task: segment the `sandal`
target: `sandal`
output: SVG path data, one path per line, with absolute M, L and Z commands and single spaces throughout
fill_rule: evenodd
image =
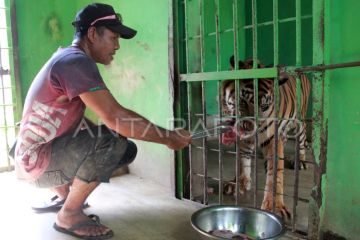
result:
M 54 229 L 62 233 L 64 233 L 81 239 L 92 240 L 99 240 L 108 239 L 114 236 L 114 234 L 112 230 L 108 231 L 106 234 L 97 236 L 88 236 L 80 235 L 74 232 L 77 230 L 84 227 L 90 227 L 95 226 L 93 227 L 101 226 L 100 220 L 98 216 L 91 214 L 93 215 L 89 215 L 90 219 L 83 222 L 82 222 L 75 224 L 69 228 L 65 228 L 58 226 L 55 222 L 53 226 L 55 228 Z
M 61 199 L 56 195 L 49 200 L 50 201 L 45 201 L 31 206 L 32 209 L 38 212 L 55 212 L 59 211 L 62 207 L 66 199 Z M 84 209 L 88 207 L 89 207 L 89 205 L 88 203 L 84 203 L 83 207 Z

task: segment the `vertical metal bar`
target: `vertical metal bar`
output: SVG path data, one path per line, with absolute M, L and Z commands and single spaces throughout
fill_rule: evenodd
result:
M 274 212 L 275 210 L 276 201 L 275 201 L 277 193 L 277 179 L 278 157 L 278 130 L 279 124 L 278 120 L 279 112 L 279 84 L 277 76 L 274 80 L 274 106 L 275 120 L 274 122 L 275 126 L 274 135 L 274 145 L 273 168 L 273 190 L 272 188 L 273 204 L 272 208 Z M 279 39 L 278 18 L 278 0 L 273 0 L 273 15 L 274 47 L 274 66 L 277 66 L 279 62 L 279 50 L 278 43 L 279 45 L 278 37 Z
M 252 0 L 252 18 L 253 36 L 253 68 L 255 68 L 255 70 L 258 66 L 257 62 L 258 58 L 257 43 L 258 42 L 257 38 L 258 34 L 257 29 L 258 24 L 257 19 L 257 0 Z
M 274 50 L 274 54 L 273 58 L 274 66 L 277 66 L 279 63 L 279 29 L 278 10 L 278 0 L 273 0 L 273 39 L 274 47 L 273 45 Z
M 220 43 L 221 39 L 220 38 L 220 20 L 219 16 L 220 8 L 220 0 L 214 0 L 215 2 L 215 20 L 216 38 L 216 67 L 217 71 L 220 71 L 220 53 L 221 55 Z
M 172 8 L 173 13 L 172 18 L 172 22 L 174 23 L 173 32 L 173 63 L 172 76 L 174 79 L 174 89 L 175 111 L 174 111 L 176 119 L 180 119 L 183 115 L 182 104 L 181 105 L 183 95 L 186 95 L 181 93 L 181 83 L 179 79 L 179 75 L 181 72 L 181 65 L 180 56 L 181 42 L 182 40 L 180 24 L 182 13 L 184 14 L 183 9 L 183 0 L 174 0 Z M 184 199 L 184 168 L 185 150 L 177 151 L 175 157 L 175 196 L 180 199 Z M 174 123 L 174 127 L 179 127 L 180 124 L 176 121 Z M 181 128 L 186 126 L 180 126 Z
M 4 120 L 4 126 L 0 129 L 4 131 L 5 148 L 7 161 L 7 170 L 10 171 L 11 169 L 11 163 L 10 159 L 8 155 L 9 145 L 9 130 L 10 130 L 6 112 L 6 101 L 4 81 L 4 77 L 2 73 L 0 73 L 1 87 L 0 85 L 1 91 L 1 95 L 3 104 L 2 109 Z M 8 44 L 10 45 L 11 43 L 11 35 L 9 35 L 10 31 L 10 25 L 9 20 L 10 22 L 8 11 L 9 11 L 9 7 L 7 6 L 5 2 L 4 1 L 5 6 L 4 9 L 5 14 L 4 19 L 5 17 L 6 24 L 5 28 L 7 28 L 6 36 L 8 40 Z M 3 64 L 2 53 L 3 48 L 11 49 L 11 46 L 3 46 L 2 47 L 0 43 L 0 70 L 2 72 L 1 70 L 6 70 L 3 68 Z M 11 88 L 13 88 L 13 83 L 11 83 Z M 9 69 L 9 71 L 12 71 L 12 69 Z M 10 57 L 8 54 L 8 58 Z M 11 74 L 10 72 L 8 73 Z
M 292 231 L 294 232 L 296 231 L 297 209 L 298 202 L 299 174 L 299 166 L 300 146 L 299 136 L 297 132 L 295 142 L 295 148 L 294 181 L 294 193 L 293 197 L 292 216 Z M 301 0 L 296 0 L 296 66 L 301 66 L 302 62 L 301 47 Z M 296 100 L 297 118 L 299 121 L 303 121 L 301 114 L 301 83 L 299 78 L 297 75 L 296 80 Z M 296 131 L 301 131 L 301 127 L 297 124 L 299 126 Z
M 309 222 L 308 239 L 318 239 L 320 217 L 320 213 L 319 209 L 322 203 L 322 185 L 321 187 L 322 170 L 326 155 L 326 146 L 322 146 L 326 143 L 326 124 L 323 123 L 328 120 L 324 112 L 324 103 L 327 89 L 324 88 L 326 79 L 323 72 L 313 73 L 312 90 L 313 97 L 312 101 L 313 105 L 313 112 L 312 116 L 313 120 L 312 125 L 312 147 L 315 158 L 314 171 L 315 186 L 313 187 L 309 204 Z M 312 2 L 313 12 L 313 65 L 319 65 L 324 64 L 324 23 L 329 24 L 328 19 L 323 16 L 329 16 L 325 14 L 325 2 L 329 4 L 329 1 L 323 0 L 317 0 Z
M 188 22 L 187 1 L 189 0 L 183 0 L 184 7 L 184 11 L 185 31 L 185 42 L 186 62 L 186 73 L 190 72 L 189 71 L 189 50 L 188 43 L 189 45 L 188 28 Z M 187 92 L 188 104 L 187 108 L 188 116 L 188 125 L 190 131 L 192 127 L 192 84 L 191 82 L 187 82 Z M 192 155 L 193 149 L 191 143 L 189 146 L 189 169 L 190 187 L 190 191 L 189 189 L 190 195 L 190 200 L 193 200 L 193 183 L 194 179 L 193 178 L 192 159 Z
M 4 74 L 0 73 L 0 78 L 1 82 L 0 89 L 2 97 L 3 106 L 1 106 L 3 114 L 4 120 L 4 127 L 2 128 L 0 128 L 2 130 L 4 130 L 5 140 L 5 145 L 6 149 L 9 145 L 8 134 L 8 127 L 6 109 L 6 101 L 5 94 L 4 90 L 5 90 L 4 84 L 4 80 L 3 75 Z M 2 47 L 0 42 L 0 70 L 3 70 L 2 59 Z M 10 164 L 11 166 L 10 159 L 7 154 L 8 151 L 6 151 L 7 161 L 7 167 L 9 171 L 10 169 Z
M 238 42 L 238 13 L 238 7 L 237 0 L 233 0 L 233 38 L 234 56 L 234 69 L 236 69 L 238 68 L 237 63 L 239 59 Z
M 232 5 L 233 3 L 233 31 L 234 63 L 234 70 L 238 69 L 238 48 L 237 37 L 238 39 L 237 33 L 238 29 L 237 0 L 233 0 Z M 240 180 L 240 169 L 241 165 L 240 160 L 241 160 L 239 144 L 240 144 L 240 136 L 237 136 L 236 139 L 236 192 L 235 190 L 236 196 L 236 202 L 237 206 L 239 204 L 240 192 L 239 190 L 240 186 L 239 182 Z M 240 96 L 239 98 L 240 84 L 239 79 L 235 79 L 236 105 L 236 112 L 235 110 L 236 116 L 236 123 L 239 123 L 240 115 L 239 117 L 240 103 Z M 240 125 L 236 124 L 237 128 L 237 132 L 239 132 Z
M 15 111 L 16 117 L 16 121 L 20 121 L 22 114 L 23 109 L 22 100 L 22 87 L 20 77 L 20 68 L 19 59 L 18 48 L 19 50 L 17 25 L 16 18 L 17 20 L 16 7 L 15 0 L 10 0 L 10 6 L 9 4 L 10 14 L 10 27 L 8 30 L 8 36 L 12 35 L 11 36 L 11 40 L 12 50 L 13 48 L 12 54 L 13 60 L 12 75 L 14 79 L 14 85 L 15 87 L 13 92 L 13 96 L 15 96 L 16 100 L 16 107 Z
M 219 186 L 218 184 L 219 192 L 219 200 L 218 202 L 220 205 L 223 204 L 223 156 L 224 152 L 222 143 L 221 139 L 221 135 L 219 135 L 218 140 L 218 145 L 219 151 L 218 155 L 219 173 L 218 172 L 219 180 Z M 216 71 L 220 71 L 220 45 L 219 20 L 220 4 L 219 0 L 214 0 L 215 4 L 215 17 L 216 41 Z M 222 120 L 222 112 L 221 85 L 221 81 L 218 81 L 217 85 L 218 91 L 218 107 L 219 117 L 220 123 Z
M 202 148 L 203 170 L 204 174 L 203 185 L 203 203 L 207 205 L 208 199 L 208 190 L 207 192 L 208 184 L 208 168 L 207 139 L 203 137 L 202 142 L 203 148 Z M 204 41 L 204 7 L 203 0 L 199 0 L 199 4 L 200 26 L 200 54 L 201 72 L 204 72 L 205 62 Z M 201 81 L 202 97 L 202 119 L 205 127 L 207 127 L 207 123 L 206 116 L 207 118 L 206 107 L 206 100 L 205 85 L 205 81 Z
M 258 25 L 257 20 L 257 2 L 258 1 L 254 0 L 252 2 L 252 16 L 253 38 L 253 67 L 255 70 L 258 66 L 257 61 L 258 58 L 257 53 L 257 40 L 258 42 L 257 35 L 258 37 L 257 28 Z M 254 156 L 255 154 L 254 161 L 254 186 L 255 184 L 254 191 L 254 200 L 253 205 L 255 208 L 257 203 L 258 183 L 258 170 L 257 166 L 258 160 L 258 153 L 257 149 L 258 141 L 258 135 L 256 130 L 254 138 Z M 258 106 L 258 79 L 253 79 L 254 93 L 254 120 L 256 127 L 258 123 L 258 117 L 259 113 Z

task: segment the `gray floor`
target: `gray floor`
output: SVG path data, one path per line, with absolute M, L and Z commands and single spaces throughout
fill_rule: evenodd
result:
M 131 174 L 113 178 L 110 184 L 104 184 L 97 188 L 88 200 L 91 206 L 85 212 L 98 214 L 101 218 L 102 222 L 114 230 L 115 236 L 111 239 L 118 240 L 198 240 L 199 236 L 192 228 L 190 224 L 190 215 L 199 208 L 188 202 L 179 200 L 173 197 L 171 192 L 159 185 Z M 36 189 L 26 183 L 17 181 L 13 172 L 0 174 L 0 211 L 1 215 L 0 220 L 1 234 L 0 239 L 13 240 L 17 239 L 38 240 L 69 240 L 75 238 L 56 232 L 52 227 L 55 217 L 55 213 L 45 213 L 39 214 L 32 211 L 30 207 L 33 202 L 38 200 L 45 199 L 51 196 L 48 191 Z M 284 237 L 281 239 L 295 239 L 297 238 Z
M 91 207 L 85 210 L 88 213 L 95 213 L 100 216 L 103 223 L 113 229 L 115 233 L 114 239 L 129 240 L 185 240 L 198 239 L 197 235 L 190 225 L 190 216 L 196 210 L 195 206 L 172 197 L 170 192 L 156 184 L 133 175 L 124 175 L 124 176 L 113 178 L 110 184 L 103 184 L 92 194 L 88 200 Z M 0 211 L 1 215 L 0 219 L 1 233 L 0 239 L 13 240 L 17 239 L 38 240 L 62 240 L 75 239 L 66 235 L 56 232 L 52 227 L 55 217 L 55 213 L 46 213 L 38 214 L 33 212 L 30 208 L 32 202 L 51 196 L 47 191 L 39 190 L 25 183 L 16 181 L 13 173 L 2 173 L 0 176 L 0 187 L 1 191 L 0 206 Z

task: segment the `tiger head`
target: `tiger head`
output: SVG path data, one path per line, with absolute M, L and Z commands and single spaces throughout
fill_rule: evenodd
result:
M 274 98 L 274 78 L 263 78 L 258 80 L 258 100 L 259 114 L 269 116 L 269 112 L 271 112 L 273 108 Z M 240 87 L 239 98 L 240 102 L 239 107 L 239 112 L 242 117 L 247 116 L 254 116 L 254 83 L 253 79 L 244 79 L 240 81 Z M 225 114 L 234 117 L 236 114 L 236 107 L 235 84 L 235 80 L 226 80 L 222 82 L 221 91 L 222 108 Z M 253 69 L 253 59 L 248 59 L 247 61 L 238 61 L 238 69 Z M 231 69 L 234 70 L 234 57 L 232 56 L 230 60 Z M 280 85 L 284 84 L 287 80 L 286 77 L 282 77 L 279 82 Z M 265 65 L 258 61 L 258 68 L 265 68 Z

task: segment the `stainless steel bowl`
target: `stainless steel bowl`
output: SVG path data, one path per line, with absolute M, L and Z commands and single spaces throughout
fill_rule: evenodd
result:
M 199 210 L 192 214 L 191 221 L 193 228 L 199 232 L 201 239 L 207 240 L 210 239 L 219 239 L 217 240 L 226 239 L 277 239 L 285 233 L 285 229 L 284 224 L 281 218 L 274 214 L 269 212 L 253 208 L 245 208 L 237 206 L 225 205 L 219 205 L 215 206 L 210 206 Z M 247 235 L 250 238 L 246 238 Z

